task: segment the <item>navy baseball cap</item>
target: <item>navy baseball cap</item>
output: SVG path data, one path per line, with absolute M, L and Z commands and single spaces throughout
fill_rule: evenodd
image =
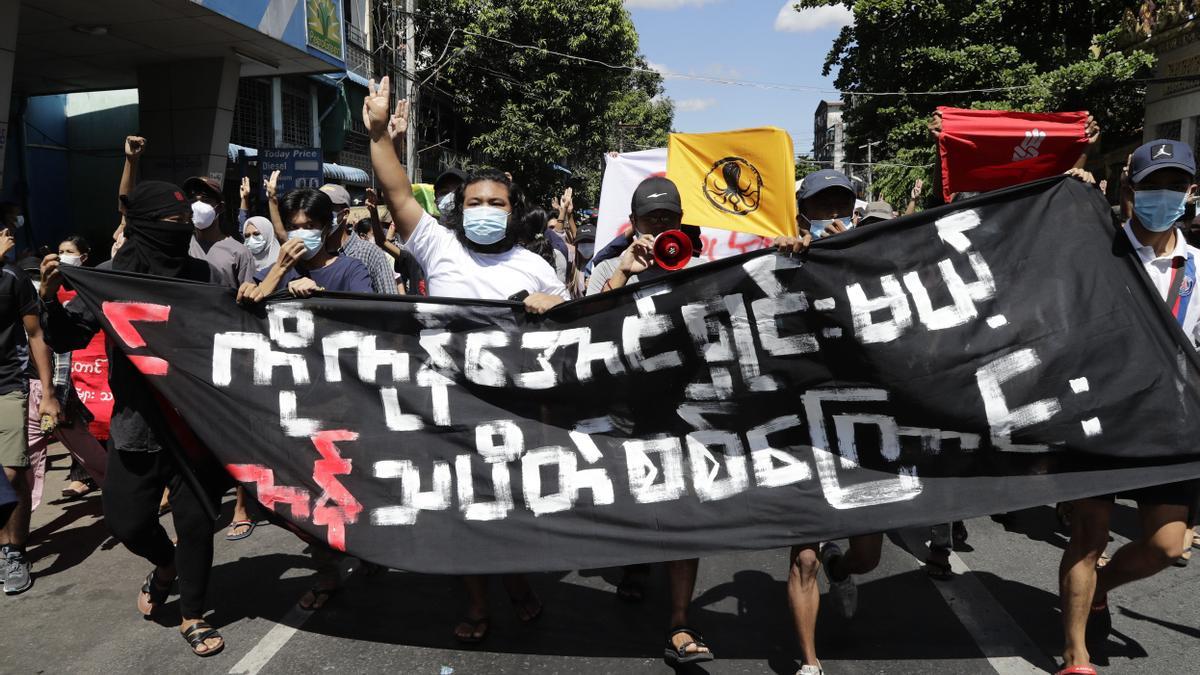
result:
M 857 195 L 849 177 L 844 173 L 830 169 L 825 169 L 808 174 L 803 178 L 801 186 L 797 193 L 797 198 L 802 201 L 830 187 L 839 187 L 844 189 L 853 196 Z
M 1160 169 L 1173 168 L 1182 170 L 1195 177 L 1196 172 L 1196 163 L 1192 149 L 1186 144 L 1178 141 L 1167 139 L 1157 139 L 1142 145 L 1135 150 L 1130 161 L 1129 173 L 1132 183 L 1138 183 L 1151 173 Z

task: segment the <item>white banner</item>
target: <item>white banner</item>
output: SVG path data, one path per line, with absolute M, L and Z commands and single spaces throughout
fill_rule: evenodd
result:
M 628 232 L 631 226 L 629 220 L 631 200 L 637 185 L 646 178 L 654 175 L 665 176 L 667 168 L 667 150 L 663 148 L 620 154 L 605 155 L 606 165 L 602 186 L 597 223 L 597 252 L 619 235 Z M 703 250 L 702 259 L 710 261 L 759 249 L 770 241 L 756 235 L 720 229 L 702 227 Z M 684 223 L 688 222 L 685 214 Z

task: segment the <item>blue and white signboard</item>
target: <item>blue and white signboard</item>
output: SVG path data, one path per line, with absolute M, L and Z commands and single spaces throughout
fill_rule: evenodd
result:
M 297 188 L 319 188 L 324 182 L 322 152 L 320 148 L 260 149 L 259 158 L 261 175 L 267 179 L 275 169 L 281 172 L 276 185 L 277 194 L 281 196 L 288 191 Z

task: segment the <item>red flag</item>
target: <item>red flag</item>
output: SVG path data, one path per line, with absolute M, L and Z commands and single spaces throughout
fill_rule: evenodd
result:
M 102 442 L 108 439 L 110 424 L 114 403 L 108 380 L 108 364 L 104 331 L 98 331 L 86 347 L 71 353 L 72 365 L 71 380 L 81 401 L 92 415 L 94 419 L 87 425 L 93 437 Z M 74 299 L 76 293 L 60 287 L 58 294 L 59 303 L 64 305 Z
M 939 137 L 939 153 L 942 165 L 944 199 L 948 202 L 953 193 L 967 191 L 989 191 L 1063 173 L 1073 167 L 1087 145 L 1086 126 L 1087 112 L 1049 113 L 1029 113 L 993 110 L 974 110 L 938 107 L 942 117 L 942 132 Z

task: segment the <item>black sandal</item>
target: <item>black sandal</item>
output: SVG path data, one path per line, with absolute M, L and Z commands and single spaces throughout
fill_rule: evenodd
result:
M 225 646 L 225 641 L 218 631 L 205 621 L 202 620 L 197 622 L 181 634 L 192 650 L 195 655 L 202 658 L 214 655 L 221 652 Z M 205 641 L 214 637 L 221 640 L 220 644 L 216 647 L 203 652 L 197 651 L 197 648 L 203 646 Z
M 157 568 L 151 570 L 140 589 L 139 600 L 139 610 L 146 619 L 150 619 L 157 608 L 166 603 L 172 586 L 172 582 L 165 583 L 165 586 L 160 586 L 157 577 Z M 142 594 L 146 595 L 149 599 L 148 604 L 150 608 L 148 611 L 142 611 L 140 604 Z
M 477 619 L 472 619 L 464 617 L 455 628 L 453 634 L 458 641 L 465 644 L 477 644 L 483 641 L 487 637 L 489 630 L 489 617 L 485 616 Z M 457 628 L 464 624 L 470 628 L 470 632 L 465 636 L 460 634 Z
M 686 627 L 679 627 L 672 630 L 667 637 L 667 646 L 664 653 L 665 661 L 672 667 L 713 660 L 715 656 L 704 642 L 702 637 L 698 632 Z M 676 647 L 673 640 L 675 636 L 682 633 L 690 638 L 680 646 Z M 696 651 L 688 651 L 688 647 L 695 646 Z M 698 651 L 703 648 L 709 651 Z

